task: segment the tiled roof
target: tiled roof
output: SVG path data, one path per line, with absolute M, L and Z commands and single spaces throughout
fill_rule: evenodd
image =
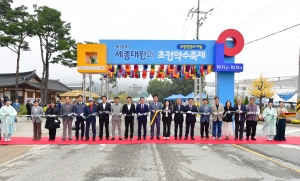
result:
M 25 84 L 34 88 L 39 89 L 41 88 L 41 83 L 40 85 L 41 80 L 36 74 L 35 69 L 34 71 L 26 72 L 20 72 L 19 75 L 19 85 L 23 85 Z M 48 84 L 48 90 L 51 91 L 67 92 L 71 90 L 71 89 L 62 83 L 57 80 L 53 80 L 49 79 Z M 10 73 L 12 74 L 0 74 L 0 87 L 10 87 L 15 85 L 15 80 L 16 74 L 14 73 Z M 38 82 L 28 81 L 33 78 L 35 78 L 39 81 L 39 82 Z
M 8 87 L 13 86 L 15 85 L 16 77 L 16 73 L 8 73 L 10 74 L 5 73 L 4 74 L 0 74 L 0 87 Z M 34 71 L 26 72 L 20 72 L 19 75 L 19 85 L 23 85 L 24 83 L 32 78 L 36 77 L 37 78 L 40 80 L 40 79 L 36 74 L 35 69 Z

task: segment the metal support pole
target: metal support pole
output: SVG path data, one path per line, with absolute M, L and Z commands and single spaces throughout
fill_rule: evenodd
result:
M 92 89 L 93 83 L 92 78 L 92 74 L 89 74 L 89 98 L 92 98 Z
M 300 83 L 300 76 L 299 78 L 300 74 L 300 48 L 299 50 L 299 54 L 298 69 L 298 80 L 297 95 L 297 100 L 296 115 L 296 119 L 299 120 L 300 120 L 300 87 L 299 89 Z
M 83 93 L 82 91 L 83 96 L 82 94 L 83 98 L 83 101 L 86 102 L 85 90 L 86 88 L 86 76 L 87 75 L 83 74 L 83 78 L 82 89 Z

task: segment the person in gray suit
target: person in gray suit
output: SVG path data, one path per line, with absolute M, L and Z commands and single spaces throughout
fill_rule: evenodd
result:
M 70 102 L 70 98 L 67 96 L 65 99 L 65 101 L 66 103 L 62 105 L 60 111 L 60 115 L 64 115 L 66 116 L 62 116 L 63 132 L 62 139 L 60 140 L 65 141 L 66 139 L 66 130 L 68 127 L 68 139 L 71 140 L 72 140 L 72 124 L 73 118 L 71 116 L 71 112 L 72 114 L 74 109 L 73 106 Z
M 34 106 L 32 107 L 31 114 L 33 125 L 33 140 L 38 140 L 38 142 L 41 138 L 42 133 L 41 126 L 42 120 L 41 115 L 45 115 L 44 114 L 42 107 L 40 107 L 38 101 L 34 101 Z
M 151 122 L 155 114 L 156 110 L 162 110 L 162 106 L 161 103 L 158 102 L 158 97 L 159 96 L 155 95 L 153 97 L 154 102 L 151 102 L 149 108 L 150 113 L 151 111 L 150 120 Z M 156 124 L 157 131 L 156 133 L 157 139 L 160 139 L 160 126 L 161 118 L 161 114 L 160 112 L 155 116 L 154 120 L 155 119 L 152 125 L 151 126 L 151 138 L 149 139 L 153 139 L 154 137 L 154 127 Z
M 207 99 L 203 99 L 203 104 L 200 108 L 200 116 L 201 114 L 200 121 L 200 128 L 201 126 L 200 130 L 201 140 L 204 140 L 204 132 L 205 130 L 205 134 L 206 140 L 209 140 L 209 127 L 210 117 L 212 113 L 212 111 L 211 107 L 207 105 Z

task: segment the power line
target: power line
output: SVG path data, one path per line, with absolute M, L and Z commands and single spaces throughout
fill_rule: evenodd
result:
M 261 23 L 270 18 L 274 16 L 272 15 L 274 15 L 286 9 L 294 4 L 298 2 L 298 1 L 295 2 L 289 5 L 277 12 L 271 15 L 259 22 L 250 27 L 243 31 L 244 32 L 245 32 L 250 29 Z
M 271 34 L 258 39 L 251 41 L 247 43 L 245 43 L 245 45 L 258 41 L 266 38 L 274 35 L 288 30 L 298 26 L 300 25 L 300 23 L 292 26 L 279 31 Z
M 212 10 L 219 6 L 220 5 L 224 2 L 226 1 L 224 0 L 218 4 L 213 8 L 212 9 Z
M 236 28 L 240 26 L 245 24 L 246 22 L 246 24 L 250 21 L 254 19 L 252 18 L 255 18 L 261 14 L 262 13 L 263 13 L 266 8 L 270 8 L 269 9 L 280 2 L 282 1 L 280 0 L 274 0 L 276 1 L 272 1 L 260 9 L 255 12 L 251 15 L 249 16 L 245 19 L 241 21 L 232 27 L 235 28 Z
M 189 22 L 183 37 L 182 39 L 184 39 L 184 38 L 186 34 L 190 24 L 193 17 L 193 13 L 192 15 Z

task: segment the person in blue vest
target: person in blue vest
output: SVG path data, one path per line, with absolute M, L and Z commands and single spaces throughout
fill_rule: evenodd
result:
M 20 111 L 20 102 L 19 104 L 18 100 L 17 98 L 13 104 L 13 106 L 17 112 L 18 115 Z M 16 116 L 14 121 L 17 122 L 18 122 Z
M 89 106 L 87 106 L 85 107 L 84 116 L 87 117 L 85 121 L 86 121 L 86 126 L 85 141 L 89 141 L 89 137 L 90 123 L 92 126 L 93 141 L 95 141 L 96 135 L 96 114 L 98 111 L 98 109 L 96 105 L 94 105 L 93 100 L 91 97 L 89 100 Z
M 84 140 L 84 130 L 85 132 L 84 126 L 85 128 L 84 122 L 83 115 L 86 105 L 83 101 L 83 96 L 81 95 L 80 94 L 77 98 L 77 103 L 74 107 L 74 113 L 77 114 L 76 119 L 75 126 L 76 130 L 75 132 L 76 140 L 74 141 L 78 141 L 79 139 L 79 126 L 80 124 L 81 132 L 81 140 Z
M 136 140 L 141 140 L 141 129 L 143 125 L 144 134 L 143 136 L 144 140 L 146 140 L 147 128 L 147 117 L 149 110 L 148 106 L 144 103 L 145 101 L 144 97 L 141 97 L 140 100 L 140 104 L 137 105 L 136 109 L 136 113 L 138 117 L 138 139 Z

